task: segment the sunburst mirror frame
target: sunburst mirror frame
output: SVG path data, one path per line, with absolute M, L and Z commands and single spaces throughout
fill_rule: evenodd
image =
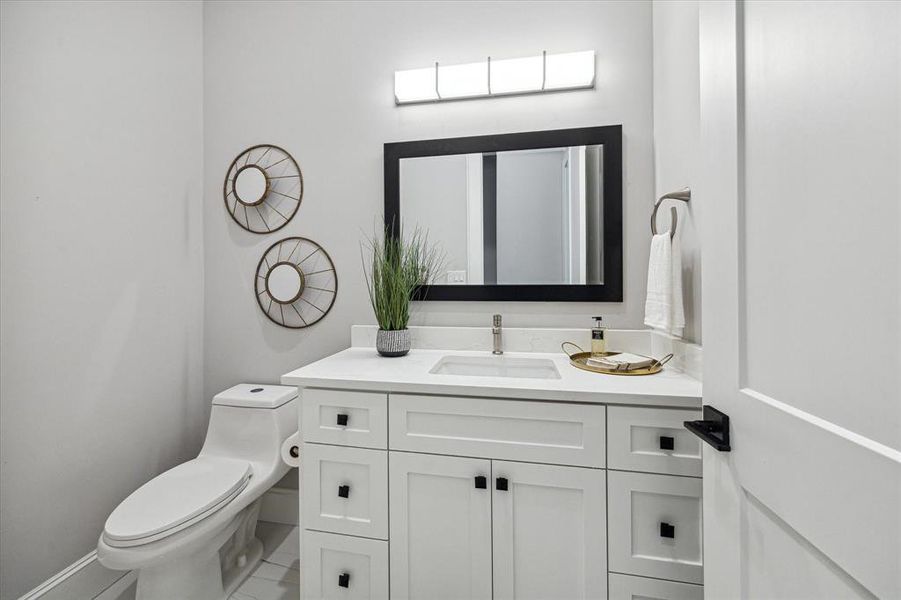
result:
M 246 149 L 233 160 L 226 174 L 223 191 L 226 208 L 233 219 L 243 228 L 254 233 L 263 234 L 274 232 L 282 228 L 293 218 L 300 206 L 303 196 L 303 176 L 298 164 L 286 150 L 277 146 L 266 144 L 259 144 Z M 258 169 L 265 179 L 265 190 L 259 197 L 250 199 L 241 199 L 237 193 L 235 184 L 239 174 L 247 169 Z
M 314 241 L 301 237 L 288 237 L 276 242 L 265 251 L 257 267 L 255 282 L 256 298 L 263 313 L 274 323 L 288 328 L 299 329 L 311 326 L 326 316 L 331 309 L 336 299 L 338 283 L 336 270 L 328 253 Z M 299 283 L 297 293 L 291 298 L 280 300 L 270 290 L 270 279 L 276 267 L 290 266 L 296 269 Z

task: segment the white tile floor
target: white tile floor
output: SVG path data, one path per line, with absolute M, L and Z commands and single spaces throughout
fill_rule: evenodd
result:
M 293 526 L 260 521 L 257 526 L 257 537 L 262 541 L 264 548 L 261 562 L 248 579 L 230 596 L 230 600 L 300 600 L 299 529 Z M 135 591 L 133 585 L 120 596 L 118 600 L 133 600 Z

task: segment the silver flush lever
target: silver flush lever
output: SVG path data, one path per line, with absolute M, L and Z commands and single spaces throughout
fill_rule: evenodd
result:
M 501 334 L 502 330 L 502 316 L 496 313 L 493 317 L 492 333 L 493 341 L 493 348 L 492 353 L 495 355 L 503 355 Z

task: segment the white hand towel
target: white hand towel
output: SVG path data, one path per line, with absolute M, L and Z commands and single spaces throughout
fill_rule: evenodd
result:
M 675 336 L 680 336 L 685 325 L 681 276 L 681 249 L 677 238 L 671 240 L 669 232 L 654 235 L 651 242 L 647 284 L 647 296 L 645 310 L 645 324 L 649 326 Z

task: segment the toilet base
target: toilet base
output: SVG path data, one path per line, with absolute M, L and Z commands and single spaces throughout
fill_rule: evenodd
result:
M 207 547 L 201 551 L 151 567 L 139 569 L 137 579 L 136 600 L 226 600 L 260 562 L 263 549 L 262 543 L 254 535 L 261 502 L 259 500 L 244 509 L 223 533 L 228 536 L 223 543 L 223 535 L 216 536 Z
M 140 570 L 138 574 L 136 600 L 190 599 L 195 600 L 222 600 L 226 597 L 222 583 L 220 563 L 218 553 L 189 556 L 153 567 Z
M 227 576 L 224 585 L 224 593 L 223 600 L 227 599 L 247 578 L 250 574 L 260 563 L 263 550 L 262 544 L 259 539 L 254 538 L 247 549 L 246 558 L 246 562 L 243 567 L 238 567 Z
M 255 538 L 248 546 L 243 564 L 227 574 L 226 581 L 223 581 L 219 557 L 215 554 L 202 561 L 196 556 L 139 571 L 135 600 L 226 600 L 240 585 L 258 565 L 261 559 L 263 548 L 262 543 Z

